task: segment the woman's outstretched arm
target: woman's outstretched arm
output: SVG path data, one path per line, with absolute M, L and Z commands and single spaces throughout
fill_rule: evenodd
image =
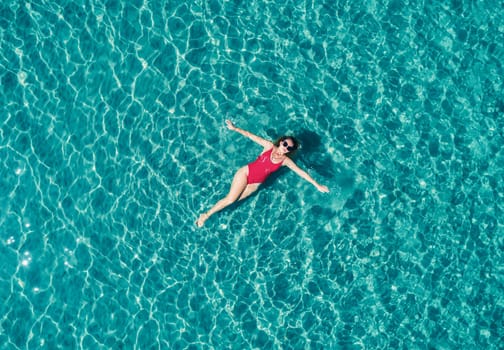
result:
M 273 145 L 273 143 L 247 131 L 239 128 L 234 125 L 230 120 L 226 120 L 226 124 L 229 130 L 235 131 L 248 138 L 262 146 L 266 149 L 267 148 L 271 148 Z
M 329 192 L 329 188 L 325 185 L 321 185 L 314 180 L 309 174 L 297 166 L 290 158 L 286 158 L 283 163 L 286 166 L 292 170 L 298 175 L 305 180 L 309 182 L 316 187 L 318 191 L 322 192 L 327 193 Z

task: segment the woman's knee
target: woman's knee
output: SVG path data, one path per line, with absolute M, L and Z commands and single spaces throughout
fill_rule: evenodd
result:
M 239 197 L 234 194 L 229 194 L 223 199 L 226 204 L 226 205 L 230 205 L 237 201 L 238 198 Z
M 236 201 L 233 200 L 226 200 L 225 203 L 225 207 L 227 207 L 231 205 Z

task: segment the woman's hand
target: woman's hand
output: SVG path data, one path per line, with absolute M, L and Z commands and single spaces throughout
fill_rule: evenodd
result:
M 227 126 L 227 128 L 234 131 L 236 128 L 236 127 L 230 120 L 226 120 L 225 122 Z
M 329 188 L 326 186 L 318 184 L 316 187 L 318 191 L 325 193 L 328 193 L 329 192 Z

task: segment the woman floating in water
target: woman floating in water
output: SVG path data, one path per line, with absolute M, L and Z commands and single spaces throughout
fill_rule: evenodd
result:
M 259 157 L 253 162 L 239 169 L 234 176 L 229 193 L 222 199 L 217 202 L 208 212 L 201 214 L 196 223 L 197 227 L 202 227 L 207 219 L 212 215 L 233 203 L 237 200 L 241 200 L 247 197 L 257 190 L 261 183 L 263 183 L 268 176 L 282 166 L 286 166 L 291 169 L 301 177 L 312 184 L 321 192 L 329 192 L 328 187 L 319 184 L 308 174 L 297 166 L 288 156 L 298 148 L 298 142 L 293 136 L 283 136 L 274 143 L 257 136 L 249 132 L 236 127 L 231 121 L 226 120 L 228 129 L 235 131 L 257 143 L 263 147 L 263 151 Z

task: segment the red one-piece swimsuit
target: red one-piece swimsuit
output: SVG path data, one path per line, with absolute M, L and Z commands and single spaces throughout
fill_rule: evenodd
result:
M 261 183 L 265 181 L 268 176 L 272 173 L 278 170 L 282 165 L 283 161 L 279 163 L 273 163 L 270 159 L 273 148 L 261 154 L 255 161 L 248 164 L 248 168 L 249 172 L 247 182 L 249 184 Z

